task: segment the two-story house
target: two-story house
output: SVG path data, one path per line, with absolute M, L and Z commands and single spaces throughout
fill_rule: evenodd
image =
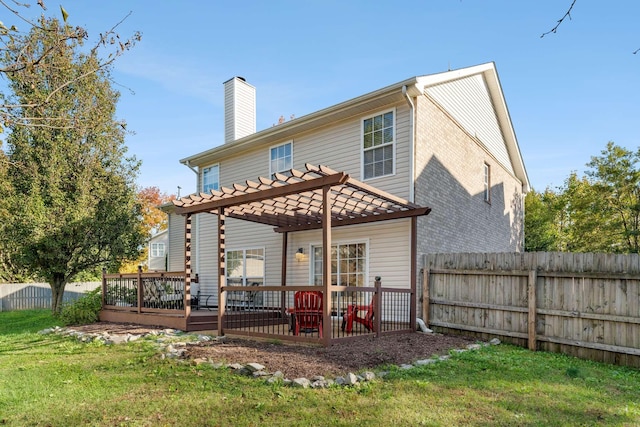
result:
M 413 77 L 307 115 L 256 132 L 255 107 L 255 88 L 238 76 L 225 82 L 225 143 L 179 160 L 197 174 L 197 192 L 163 207 L 169 214 L 168 270 L 198 274 L 201 293 L 211 295 L 210 302 L 217 304 L 219 285 L 321 285 L 324 279 L 337 286 L 372 286 L 377 276 L 387 288 L 413 288 L 422 262 L 421 254 L 444 252 L 510 252 L 523 250 L 524 197 L 530 186 L 494 63 L 485 64 L 436 74 Z M 295 182 L 330 176 L 333 172 L 343 174 L 341 191 L 334 188 L 330 215 L 333 219 L 329 241 L 322 224 L 323 200 L 318 186 L 306 192 L 302 185 L 296 190 L 297 200 L 293 206 L 288 195 L 279 197 L 272 189 Z M 244 193 L 245 205 L 235 210 L 220 211 L 220 199 Z M 268 205 L 248 195 L 267 188 L 272 192 Z M 324 256 L 322 247 L 329 242 L 332 254 Z M 295 222 L 307 214 L 315 217 Z M 219 212 L 226 213 L 220 223 Z

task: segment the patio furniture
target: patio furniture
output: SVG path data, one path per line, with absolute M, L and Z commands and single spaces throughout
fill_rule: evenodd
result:
M 374 326 L 373 322 L 375 314 L 375 297 L 373 297 L 369 305 L 360 305 L 352 304 L 348 305 L 346 313 L 343 315 L 342 330 L 344 332 L 351 333 L 353 329 L 353 323 L 355 322 L 364 325 L 367 331 L 374 331 Z M 359 312 L 364 312 L 364 317 L 359 316 Z
M 301 330 L 306 333 L 317 330 L 320 338 L 323 338 L 323 296 L 322 292 L 316 291 L 297 291 L 294 295 L 294 307 L 287 310 L 292 316 L 291 321 L 294 335 L 299 335 Z

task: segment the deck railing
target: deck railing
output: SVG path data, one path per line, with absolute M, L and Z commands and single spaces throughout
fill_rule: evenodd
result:
M 192 292 L 185 296 L 185 272 L 150 272 L 144 273 L 140 270 L 136 273 L 108 274 L 104 273 L 102 282 L 103 308 L 113 310 L 143 313 L 163 313 L 180 315 L 185 315 L 185 301 L 197 295 Z M 197 283 L 197 276 L 192 279 L 192 283 Z
M 223 320 L 223 331 L 233 334 L 275 339 L 280 339 L 321 343 L 328 336 L 329 340 L 348 339 L 365 335 L 378 336 L 383 334 L 409 331 L 413 329 L 411 308 L 412 294 L 410 289 L 383 288 L 378 280 L 375 287 L 360 287 L 332 286 L 329 329 L 326 329 L 327 323 L 299 329 L 296 335 L 296 310 L 294 302 L 296 292 L 321 292 L 324 296 L 324 288 L 316 286 L 235 286 L 222 287 L 225 301 Z M 318 322 L 323 322 L 323 312 Z

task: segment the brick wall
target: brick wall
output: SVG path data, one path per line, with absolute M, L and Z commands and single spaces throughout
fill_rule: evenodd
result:
M 420 96 L 417 100 L 416 134 L 417 138 L 416 163 L 416 203 L 431 207 L 433 211 L 427 216 L 418 219 L 418 253 L 453 252 L 510 252 L 522 250 L 523 232 L 522 226 L 523 196 L 521 183 L 490 154 L 479 140 L 465 131 L 446 113 L 427 97 Z M 484 201 L 484 163 L 490 165 L 491 177 L 491 203 Z

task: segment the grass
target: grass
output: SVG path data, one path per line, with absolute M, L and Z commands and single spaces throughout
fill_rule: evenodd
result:
M 291 426 L 324 425 L 346 426 L 375 424 L 443 426 L 482 425 L 558 426 L 589 425 L 631 426 L 640 424 L 640 371 L 541 352 L 533 353 L 521 348 L 503 345 L 452 355 L 451 360 L 408 370 L 391 367 L 387 378 L 352 388 L 296 389 L 236 375 L 225 370 L 161 359 L 148 341 L 114 346 L 78 343 L 74 339 L 51 335 L 38 335 L 37 331 L 57 324 L 47 311 L 0 312 L 0 426 L 57 426 L 80 425 L 103 426 L 223 426 L 284 425 Z

